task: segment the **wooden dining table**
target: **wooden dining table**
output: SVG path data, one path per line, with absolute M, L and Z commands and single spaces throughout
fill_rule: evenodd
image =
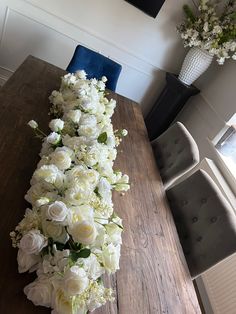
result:
M 131 189 L 125 195 L 115 192 L 113 196 L 115 210 L 123 220 L 124 228 L 122 249 L 120 263 L 120 269 L 114 276 L 105 276 L 104 280 L 107 286 L 111 286 L 114 290 L 115 301 L 95 310 L 94 314 L 154 314 L 158 313 L 181 314 L 201 313 L 194 287 L 188 269 L 162 183 L 148 137 L 140 106 L 131 100 L 110 91 L 108 97 L 117 100 L 117 105 L 113 119 L 114 128 L 126 128 L 129 133 L 118 149 L 118 156 L 114 167 L 130 175 Z M 50 313 L 50 309 L 33 305 L 26 297 L 23 292 L 23 287 L 35 279 L 35 274 L 18 274 L 16 256 L 17 250 L 12 248 L 9 234 L 23 217 L 25 210 L 29 205 L 23 198 L 30 185 L 30 179 L 39 159 L 38 153 L 41 147 L 40 141 L 33 136 L 32 131 L 27 125 L 28 120 L 35 119 L 40 125 L 41 129 L 48 131 L 49 113 L 50 104 L 48 98 L 52 91 L 59 88 L 61 76 L 65 74 L 64 70 L 34 57 L 29 56 L 0 90 L 0 203 L 1 208 L 0 231 L 0 313 L 9 314 Z

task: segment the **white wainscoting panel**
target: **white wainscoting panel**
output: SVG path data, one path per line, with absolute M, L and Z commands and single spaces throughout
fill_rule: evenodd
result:
M 0 53 L 0 82 L 3 82 L 5 78 L 9 77 L 10 73 L 15 71 L 25 58 L 30 54 L 56 65 L 62 68 L 66 68 L 71 58 L 77 44 L 81 44 L 98 51 L 108 56 L 112 56 L 113 59 L 121 64 L 123 68 L 117 86 L 117 92 L 140 103 L 142 107 L 144 114 L 146 114 L 159 94 L 165 83 L 165 76 L 164 72 L 124 50 L 112 45 L 107 41 L 103 40 L 87 31 L 61 19 L 27 2 L 18 0 L 3 0 L 5 7 L 1 4 L 0 9 L 0 16 L 2 19 L 0 24 L 1 30 Z
M 210 303 L 214 314 L 236 314 L 236 254 L 235 254 L 218 264 L 214 267 L 202 275 L 202 279 L 207 292 Z

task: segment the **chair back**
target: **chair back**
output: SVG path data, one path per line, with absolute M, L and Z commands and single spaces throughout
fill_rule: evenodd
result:
M 78 45 L 75 50 L 74 54 L 66 70 L 72 74 L 78 70 L 84 70 L 87 74 L 88 79 L 94 78 L 99 79 L 103 76 L 106 76 L 108 80 L 106 86 L 109 90 L 115 91 L 117 83 L 122 67 L 121 65 L 110 59 L 96 52 L 81 45 Z
M 179 122 L 177 122 L 171 126 L 161 135 L 152 142 L 152 146 L 155 157 L 162 179 L 164 185 L 166 189 L 170 187 L 177 179 L 190 170 L 199 162 L 199 151 L 196 143 L 191 135 L 183 124 Z
M 227 201 L 215 183 L 206 172 L 202 170 L 198 170 L 184 181 L 171 188 L 166 192 L 177 229 L 190 272 L 193 278 L 197 276 L 230 255 L 236 252 L 236 216 L 231 206 Z

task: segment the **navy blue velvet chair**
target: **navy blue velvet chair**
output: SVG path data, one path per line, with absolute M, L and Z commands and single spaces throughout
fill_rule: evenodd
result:
M 78 70 L 84 70 L 87 74 L 87 79 L 94 78 L 99 79 L 103 76 L 107 77 L 106 87 L 110 90 L 115 91 L 117 83 L 122 67 L 121 65 L 110 59 L 100 54 L 81 45 L 78 45 L 75 50 L 74 54 L 66 70 L 72 74 Z

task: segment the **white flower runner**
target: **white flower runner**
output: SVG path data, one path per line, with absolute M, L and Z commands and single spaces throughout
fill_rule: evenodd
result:
M 12 239 L 13 247 L 18 248 L 17 260 L 19 273 L 37 271 L 37 279 L 25 287 L 24 291 L 27 296 L 34 304 L 52 308 L 52 314 L 83 314 L 94 310 L 113 298 L 111 289 L 104 286 L 100 277 L 106 272 L 110 274 L 116 272 L 119 266 L 122 226 L 121 219 L 113 212 L 112 189 L 121 192 L 129 190 L 129 177 L 118 171 L 113 171 L 113 164 L 117 154 L 116 148 L 121 141 L 122 137 L 128 135 L 126 130 L 113 131 L 111 120 L 116 104 L 114 100 L 108 100 L 105 96 L 105 76 L 100 80 L 93 79 L 87 80 L 85 71 L 80 71 L 75 74 L 68 74 L 63 77 L 60 90 L 51 92 L 50 100 L 52 104 L 51 113 L 54 117 L 49 124 L 51 132 L 48 136 L 40 129 L 36 121 L 32 120 L 28 123 L 35 133 L 43 142 L 40 155 L 41 159 L 31 179 L 31 186 L 25 197 L 32 207 L 26 209 L 25 216 L 10 235 Z

